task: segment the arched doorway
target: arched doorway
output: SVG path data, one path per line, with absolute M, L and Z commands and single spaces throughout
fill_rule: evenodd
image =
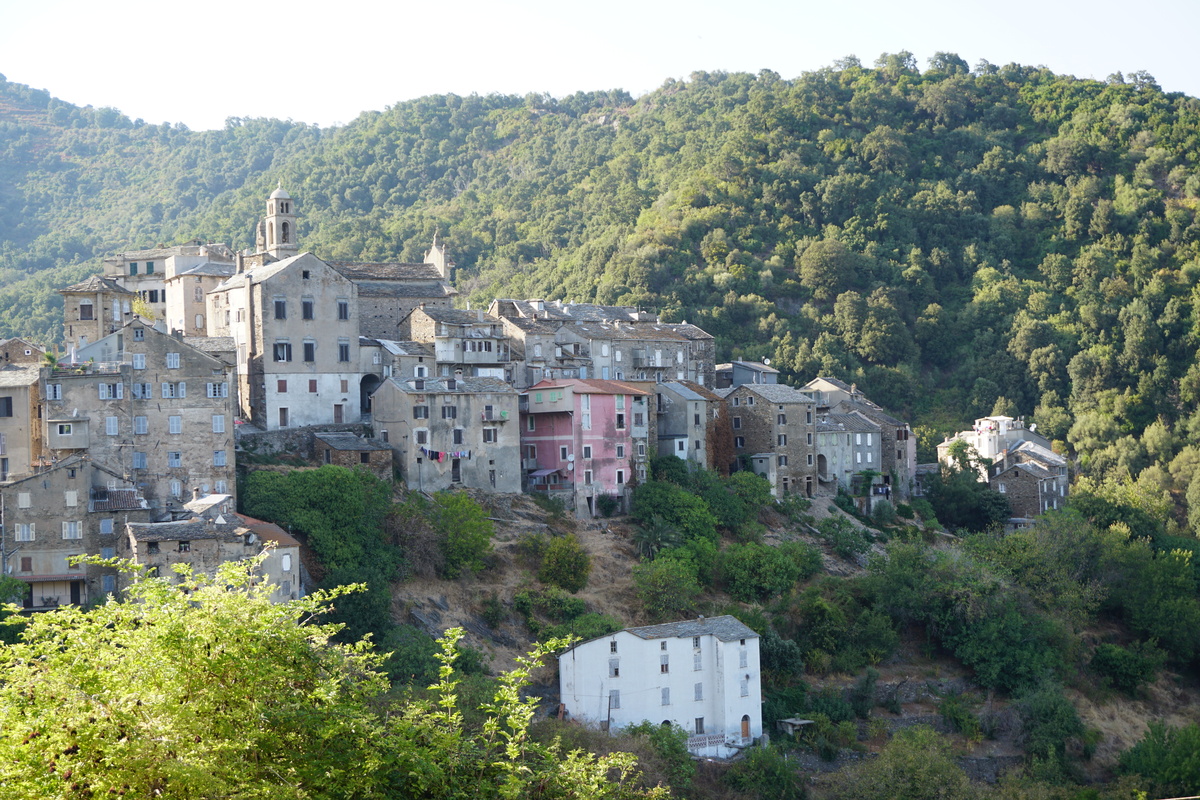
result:
M 382 382 L 382 380 L 379 376 L 372 374 L 368 374 L 361 379 L 360 386 L 360 410 L 363 415 L 371 413 L 371 396 Z
M 743 715 L 741 722 L 741 735 L 744 740 L 750 738 L 750 719 L 748 715 Z

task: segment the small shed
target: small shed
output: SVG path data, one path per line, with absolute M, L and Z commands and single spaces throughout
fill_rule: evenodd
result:
M 314 434 L 314 456 L 319 464 L 330 464 L 349 468 L 364 467 L 383 480 L 391 481 L 393 477 L 392 463 L 393 459 L 393 452 L 389 446 L 357 435 L 348 431 L 320 432 Z

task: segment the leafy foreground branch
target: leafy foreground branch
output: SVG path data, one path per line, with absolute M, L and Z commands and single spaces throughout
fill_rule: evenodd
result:
M 543 745 L 527 738 L 534 705 L 519 694 L 539 660 L 561 642 L 543 644 L 502 679 L 481 733 L 465 731 L 459 711 L 453 663 L 461 630 L 450 630 L 442 644 L 440 680 L 433 688 L 436 701 L 380 702 L 388 685 L 378 668 L 382 659 L 365 640 L 346 645 L 331 641 L 339 626 L 317 622 L 335 597 L 358 587 L 347 587 L 278 606 L 268 601 L 269 586 L 254 583 L 250 565 L 226 564 L 213 579 L 181 571 L 176 582 L 136 573 L 125 602 L 111 601 L 89 611 L 69 606 L 29 619 L 18 643 L 0 646 L 0 782 L 7 796 L 49 798 L 115 797 L 208 798 L 575 798 L 660 797 L 664 790 L 638 790 L 635 758 L 627 753 L 599 757 L 581 751 L 563 752 L 558 740 Z

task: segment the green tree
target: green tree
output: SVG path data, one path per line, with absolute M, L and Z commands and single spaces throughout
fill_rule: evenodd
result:
M 651 616 L 659 620 L 691 616 L 695 609 L 695 603 L 701 591 L 694 562 L 683 558 L 662 556 L 652 561 L 639 563 L 633 567 L 633 580 L 638 599 Z
M 463 492 L 439 492 L 434 495 L 430 516 L 431 522 L 441 541 L 444 554 L 443 577 L 455 579 L 464 571 L 476 572 L 485 568 L 485 559 L 492 550 L 491 539 L 495 528 L 481 506 Z
M 836 774 L 829 782 L 829 797 L 859 800 L 941 800 L 945 798 L 971 798 L 977 796 L 965 772 L 957 764 L 949 743 L 929 726 L 920 725 L 898 731 L 876 758 Z
M 538 579 L 545 583 L 550 583 L 571 592 L 577 592 L 587 586 L 590 569 L 590 556 L 574 534 L 551 539 L 544 554 L 538 573 Z

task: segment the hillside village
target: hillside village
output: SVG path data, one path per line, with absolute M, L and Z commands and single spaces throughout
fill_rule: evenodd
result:
M 197 242 L 105 257 L 102 274 L 65 288 L 64 351 L 56 356 L 18 337 L 3 344 L 0 491 L 5 511 L 4 572 L 27 583 L 26 609 L 90 602 L 122 589 L 116 569 L 70 563 L 75 555 L 124 556 L 153 567 L 184 561 L 205 570 L 275 542 L 265 569 L 279 577 L 281 600 L 301 592 L 295 539 L 235 512 L 238 453 L 303 452 L 316 463 L 361 466 L 422 493 L 457 488 L 500 493 L 533 492 L 561 501 L 581 520 L 628 510 L 631 486 L 647 479 L 647 464 L 657 452 L 721 473 L 747 468 L 767 479 L 774 497 L 856 495 L 863 511 L 922 491 L 912 429 L 839 379 L 818 377 L 799 387 L 784 385 L 767 362 L 717 363 L 712 337 L 693 324 L 663 322 L 644 309 L 558 301 L 495 299 L 487 310 L 454 308 L 453 262 L 436 239 L 421 264 L 328 262 L 300 250 L 296 202 L 281 188 L 269 196 L 253 253 Z M 1066 462 L 1019 420 L 994 416 L 957 436 L 994 464 L 983 476 L 1010 499 L 1016 527 L 1066 499 Z M 950 460 L 948 440 L 938 458 Z

